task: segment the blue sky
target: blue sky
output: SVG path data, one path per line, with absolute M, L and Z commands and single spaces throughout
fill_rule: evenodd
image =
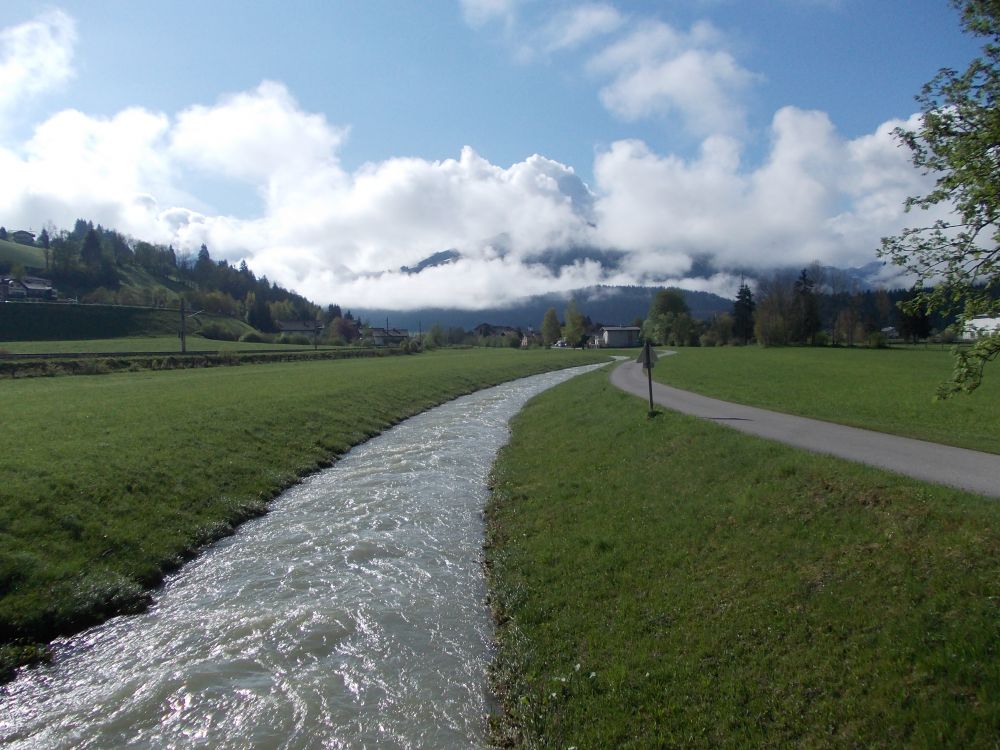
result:
M 533 0 L 298 2 L 107 2 L 7 0 L 0 8 L 0 164 L 9 177 L 0 191 L 0 222 L 10 227 L 70 226 L 77 215 L 188 250 L 206 242 L 214 256 L 240 261 L 321 301 L 359 306 L 492 305 L 531 293 L 595 283 L 673 283 L 730 292 L 738 270 L 820 261 L 844 265 L 872 261 L 880 237 L 905 226 L 901 199 L 926 187 L 889 133 L 918 110 L 912 96 L 942 66 L 963 67 L 978 49 L 977 41 L 961 33 L 955 12 L 945 0 L 680 0 L 673 2 L 544 2 Z M 582 261 L 556 271 L 538 262 L 546 253 L 581 245 L 625 252 L 625 261 L 613 267 Z M 463 253 L 459 262 L 412 277 L 396 271 L 447 247 Z M 688 279 L 694 261 L 708 257 L 721 272 L 711 279 Z

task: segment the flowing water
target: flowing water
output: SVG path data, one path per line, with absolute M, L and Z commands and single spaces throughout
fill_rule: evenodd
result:
M 576 368 L 524 379 L 464 397 L 409 420 L 349 452 L 340 462 L 281 495 L 268 515 L 248 523 L 169 579 L 148 613 L 118 619 L 56 644 L 54 666 L 26 671 L 0 691 L 0 746 L 12 748 L 465 748 L 482 746 L 490 700 L 485 680 L 492 633 L 481 566 L 486 478 L 495 455 L 507 438 L 507 422 L 530 397 L 589 368 Z

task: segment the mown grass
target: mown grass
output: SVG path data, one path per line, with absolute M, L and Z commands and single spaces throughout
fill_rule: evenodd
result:
M 56 341 L 21 341 L 0 342 L 0 350 L 15 354 L 55 353 L 53 354 L 140 352 L 180 352 L 180 341 L 178 335 L 153 337 L 128 337 L 104 339 Z M 186 338 L 186 347 L 189 352 L 203 351 L 284 350 L 291 348 L 288 344 L 278 344 L 215 340 L 189 334 Z M 312 348 L 299 345 L 294 348 Z M 325 349 L 330 347 L 322 345 L 318 348 Z
M 114 614 L 143 608 L 147 589 L 199 547 L 231 531 L 234 524 L 263 512 L 274 494 L 392 424 L 460 394 L 531 373 L 601 360 L 600 353 L 493 350 L 439 351 L 421 356 L 276 364 L 241 367 L 8 381 L 0 383 L 4 412 L 0 469 L 0 645 L 0 660 L 15 661 L 37 652 L 19 647 L 73 631 Z
M 39 269 L 44 268 L 44 255 L 41 248 L 37 247 L 24 245 L 7 240 L 0 240 L 0 261 L 6 261 L 14 264 L 18 264 L 28 268 Z
M 949 350 L 938 348 L 861 349 L 793 347 L 766 348 L 752 347 L 683 348 L 675 355 L 661 358 L 653 372 L 656 381 L 723 399 L 924 440 L 1000 454 L 1000 371 L 989 373 L 978 391 L 935 402 L 935 388 L 949 376 L 953 361 Z
M 513 422 L 513 436 L 494 469 L 494 494 L 488 510 L 486 560 L 499 639 L 494 677 L 505 711 L 491 721 L 496 741 L 530 747 L 996 747 L 1000 717 L 1000 503 L 782 446 L 671 412 L 648 419 L 643 401 L 618 392 L 600 372 L 571 381 L 533 400 Z

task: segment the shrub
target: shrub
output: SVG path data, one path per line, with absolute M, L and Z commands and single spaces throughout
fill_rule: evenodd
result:
M 249 331 L 240 336 L 239 341 L 249 343 L 270 343 L 270 338 L 257 331 Z
M 311 338 L 303 334 L 283 334 L 278 338 L 278 343 L 297 345 L 312 345 L 313 342 Z
M 866 345 L 870 348 L 887 348 L 887 341 L 885 335 L 880 332 L 873 332 L 868 334 L 866 341 Z
M 236 341 L 238 337 L 235 333 L 219 322 L 213 321 L 203 323 L 199 332 L 203 337 L 211 340 Z

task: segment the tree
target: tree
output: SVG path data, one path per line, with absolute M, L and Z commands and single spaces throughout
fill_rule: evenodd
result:
M 7 241 L 8 239 L 8 233 L 5 227 L 1 226 L 0 227 L 0 240 Z
M 753 335 L 754 325 L 754 312 L 756 306 L 752 291 L 746 283 L 742 281 L 734 303 L 732 316 L 733 324 L 733 335 L 744 345 L 748 344 Z
M 792 339 L 798 342 L 811 345 L 815 343 L 815 338 L 820 329 L 819 307 L 814 290 L 814 281 L 810 278 L 807 269 L 803 269 L 794 284 L 794 293 L 792 329 Z
M 943 68 L 916 96 L 923 112 L 920 126 L 915 130 L 897 129 L 896 135 L 910 150 L 913 164 L 936 179 L 934 188 L 925 195 L 907 198 L 906 209 L 936 210 L 940 217 L 923 226 L 907 228 L 899 236 L 883 238 L 880 255 L 916 275 L 915 296 L 904 308 L 908 314 L 937 312 L 957 316 L 960 326 L 977 315 L 1000 315 L 1000 145 L 1000 2 L 996 0 L 951 0 L 962 16 L 961 23 L 967 32 L 987 38 L 980 57 L 973 60 L 964 72 Z M 947 397 L 961 390 L 972 392 L 981 382 L 985 365 L 1000 356 L 1000 334 L 980 338 L 968 351 L 957 351 L 952 379 L 939 388 L 939 395 Z
M 81 261 L 89 268 L 96 268 L 101 264 L 102 253 L 100 241 L 95 230 L 91 227 L 86 233 L 84 237 L 80 253 Z
M 678 289 L 662 289 L 657 292 L 651 303 L 648 318 L 658 314 L 689 314 L 690 310 L 686 302 L 682 291 Z
M 541 331 L 543 343 L 546 347 L 552 346 L 561 337 L 561 328 L 557 313 L 555 309 L 550 307 L 545 314 L 541 326 Z
M 565 325 L 562 332 L 567 344 L 572 347 L 582 346 L 584 342 L 584 338 L 586 334 L 584 322 L 584 317 L 579 311 L 574 300 L 570 299 L 565 312 Z

